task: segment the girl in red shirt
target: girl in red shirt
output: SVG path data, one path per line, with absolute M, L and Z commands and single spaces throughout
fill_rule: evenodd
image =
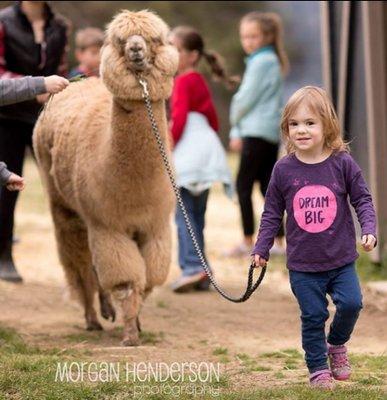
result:
M 179 51 L 179 66 L 170 103 L 171 114 L 170 127 L 173 142 L 175 167 L 177 179 L 183 201 L 201 249 L 204 255 L 204 242 L 203 233 L 205 221 L 205 214 L 209 190 L 214 181 L 221 181 L 226 185 L 231 185 L 232 180 L 229 171 L 224 150 L 216 133 L 220 129 L 217 115 L 208 86 L 204 78 L 196 69 L 202 56 L 210 66 L 213 77 L 229 85 L 232 81 L 227 77 L 216 53 L 206 51 L 203 40 L 199 33 L 191 27 L 181 26 L 176 28 L 171 32 L 170 41 Z M 171 286 L 175 292 L 185 292 L 191 289 L 202 290 L 209 290 L 209 280 L 202 268 L 200 260 L 194 248 L 186 226 L 182 212 L 177 207 L 176 220 L 178 230 L 179 264 L 182 270 L 182 276 Z

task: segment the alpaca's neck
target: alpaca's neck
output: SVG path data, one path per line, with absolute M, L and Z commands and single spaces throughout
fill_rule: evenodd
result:
M 158 152 L 157 144 L 153 135 L 150 122 L 145 105 L 142 101 L 138 101 L 126 102 L 125 105 L 120 104 L 117 100 L 113 99 L 111 119 L 111 132 L 108 145 L 109 149 L 109 163 L 115 164 L 115 167 L 121 169 L 126 167 L 135 168 L 145 164 L 154 167 L 156 163 L 160 163 L 160 157 L 155 154 Z M 165 105 L 163 100 L 152 104 L 153 110 L 160 134 L 164 141 L 166 134 L 166 128 Z

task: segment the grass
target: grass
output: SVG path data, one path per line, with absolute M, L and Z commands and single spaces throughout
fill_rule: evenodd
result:
M 279 367 L 285 370 L 294 370 L 302 368 L 301 362 L 303 358 L 301 354 L 298 350 L 294 349 L 285 349 L 285 350 L 274 352 L 263 353 L 254 359 L 245 353 L 237 354 L 236 357 L 240 362 L 245 371 L 250 372 L 264 372 L 271 371 Z
M 217 348 L 215 348 L 212 353 L 213 355 L 218 356 L 218 362 L 225 364 L 229 363 L 231 360 L 231 359 L 228 354 L 228 350 L 227 348 L 219 347 Z
M 122 336 L 123 328 L 121 327 L 117 327 L 109 332 L 101 331 L 83 332 L 71 334 L 64 336 L 64 339 L 71 343 L 100 343 L 104 337 L 115 338 L 120 340 Z M 141 331 L 139 337 L 140 335 L 141 345 L 155 345 L 159 343 L 163 340 L 164 336 L 164 332 L 159 332 Z
M 360 278 L 363 282 L 383 280 L 387 280 L 387 261 L 381 264 L 376 264 L 371 262 L 369 255 L 359 248 L 358 250 L 359 254 L 359 257 L 356 263 L 357 271 Z
M 244 353 L 240 353 L 236 355 L 237 360 L 239 360 L 243 369 L 244 372 L 265 372 L 270 371 L 273 369 L 267 365 L 263 365 L 259 364 L 257 360 Z
M 260 363 L 244 353 L 236 354 L 237 359 L 251 367 L 249 373 L 263 372 L 283 381 L 281 385 L 268 388 L 257 388 L 252 377 L 250 390 L 241 389 L 234 385 L 230 376 L 226 373 L 221 373 L 219 381 L 215 380 L 205 383 L 173 382 L 170 378 L 164 382 L 151 381 L 142 383 L 138 382 L 133 383 L 121 370 L 120 380 L 92 382 L 87 379 L 77 382 L 56 379 L 58 363 L 91 363 L 90 359 L 84 353 L 76 351 L 68 353 L 59 349 L 44 350 L 30 345 L 14 330 L 0 326 L 0 399 L 20 399 L 37 400 L 44 399 L 55 400 L 86 399 L 90 400 L 127 399 L 135 398 L 160 400 L 177 399 L 186 400 L 195 398 L 206 400 L 217 398 L 229 400 L 277 399 L 282 400 L 319 400 L 336 398 L 335 400 L 380 400 L 386 398 L 382 388 L 386 385 L 384 368 L 387 363 L 387 356 L 350 355 L 354 369 L 359 369 L 354 378 L 354 383 L 347 385 L 341 385 L 332 393 L 311 390 L 307 385 L 290 383 L 287 377 L 288 371 L 275 371 L 265 365 L 261 365 L 261 361 L 291 362 L 296 363 L 300 361 L 301 354 L 296 349 L 288 349 L 278 352 L 261 354 L 257 357 Z M 219 347 L 214 350 L 215 354 L 222 357 L 229 355 L 228 349 Z M 68 340 L 73 340 L 76 336 L 69 336 Z M 120 360 L 123 365 L 127 360 Z
M 64 336 L 64 339 L 71 343 L 80 343 L 84 342 L 91 343 L 98 343 L 104 335 L 104 331 L 88 331 L 90 332 L 75 333 Z
M 163 340 L 164 336 L 164 332 L 161 332 L 161 331 L 157 333 L 148 331 L 141 331 L 140 334 L 140 338 L 141 342 L 143 345 L 147 344 L 151 345 L 155 345 L 159 343 Z
M 228 350 L 227 348 L 219 347 L 215 349 L 214 350 L 212 354 L 215 355 L 226 355 L 228 354 Z

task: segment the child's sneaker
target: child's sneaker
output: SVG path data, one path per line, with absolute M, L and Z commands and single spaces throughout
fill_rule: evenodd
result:
M 328 344 L 328 354 L 330 365 L 331 371 L 334 379 L 342 381 L 349 379 L 351 373 L 351 369 L 350 364 L 348 359 L 347 350 L 345 345 L 340 345 L 336 346 Z
M 205 272 L 201 272 L 190 276 L 182 276 L 170 286 L 175 293 L 185 293 L 189 291 L 194 289 L 196 285 L 203 281 L 207 276 Z
M 334 387 L 334 380 L 333 382 L 331 371 L 328 369 L 323 369 L 325 370 L 320 370 L 310 374 L 310 383 L 311 387 L 319 389 L 323 389 L 332 390 Z

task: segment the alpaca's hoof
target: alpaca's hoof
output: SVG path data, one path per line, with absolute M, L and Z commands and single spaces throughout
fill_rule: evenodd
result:
M 131 346 L 139 346 L 140 344 L 140 340 L 138 335 L 134 335 L 123 339 L 122 343 L 121 341 L 122 346 L 128 347 Z
M 101 314 L 104 319 L 109 320 L 110 317 L 113 323 L 114 322 L 116 317 L 116 312 L 113 306 L 110 301 L 106 296 L 102 296 L 100 299 L 100 310 Z
M 90 321 L 92 322 L 88 322 L 87 325 L 86 330 L 89 331 L 99 331 L 103 330 L 103 328 L 101 324 L 97 321 Z

